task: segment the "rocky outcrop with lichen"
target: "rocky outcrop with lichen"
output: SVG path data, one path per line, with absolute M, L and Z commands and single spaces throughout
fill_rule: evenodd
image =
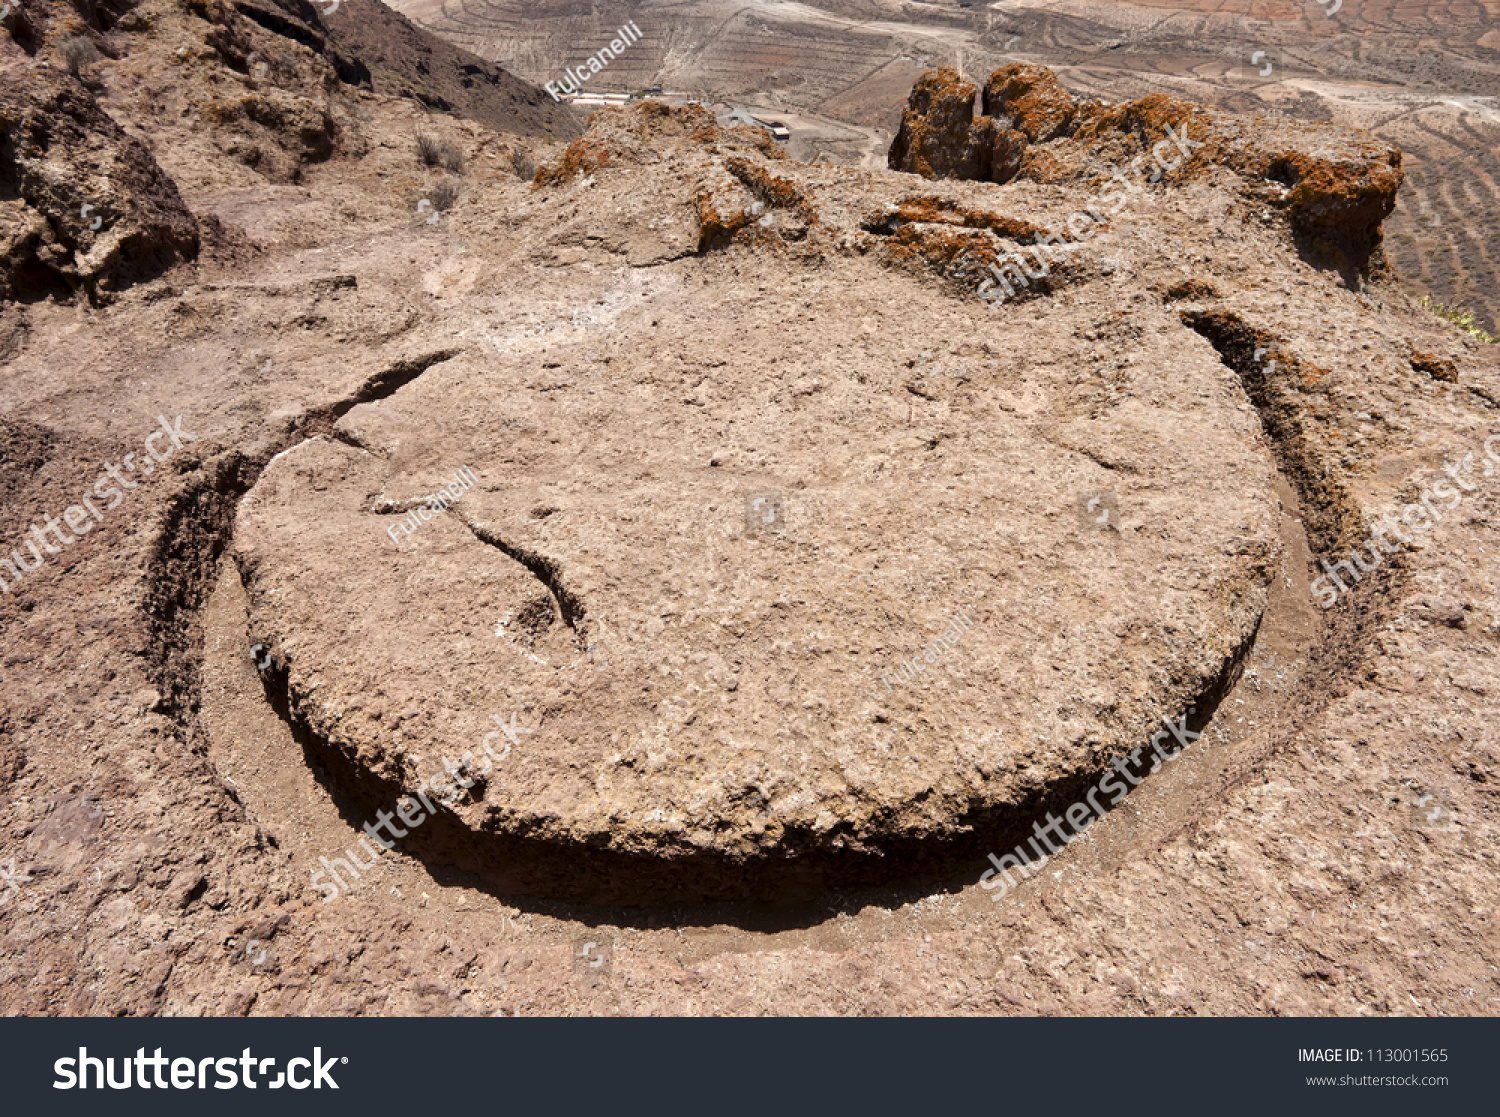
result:
M 1308 124 L 1282 116 L 1236 117 L 1161 94 L 1119 104 L 1077 100 L 1043 67 L 1015 64 L 997 69 L 983 88 L 981 116 L 974 113 L 978 89 L 946 67 L 924 75 L 913 91 L 887 162 L 894 169 L 924 176 L 1006 183 L 1021 177 L 1044 183 L 1107 182 L 1115 172 L 1153 177 L 1164 189 L 1225 167 L 1239 176 L 1245 194 L 1286 214 L 1299 244 L 1317 259 L 1347 272 L 1367 271 L 1381 242 L 1380 224 L 1393 209 L 1402 179 L 1400 151 L 1365 134 L 1328 124 Z M 1169 164 L 1163 173 L 1155 170 L 1157 156 Z

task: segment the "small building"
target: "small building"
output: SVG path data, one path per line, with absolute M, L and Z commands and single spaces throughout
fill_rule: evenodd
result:
M 744 109 L 739 107 L 734 107 L 729 112 L 716 116 L 717 123 L 726 128 L 742 125 L 757 126 L 758 122 Z
M 625 105 L 630 99 L 630 93 L 603 92 L 581 92 L 573 97 L 575 102 L 593 102 L 611 105 Z
M 755 117 L 754 122 L 769 131 L 775 140 L 784 143 L 788 142 L 790 138 L 789 129 L 781 122 L 777 121 L 761 120 Z
M 763 128 L 771 134 L 775 140 L 785 143 L 790 140 L 790 132 L 781 122 L 763 120 L 755 117 L 744 108 L 724 104 L 729 111 L 720 114 L 716 112 L 716 119 L 720 125 L 727 128 L 742 125 L 746 125 Z M 714 108 L 719 108 L 717 103 Z
M 626 105 L 630 100 L 630 94 L 626 93 L 581 93 L 567 97 L 568 102 L 574 106 L 584 108 L 617 107 Z

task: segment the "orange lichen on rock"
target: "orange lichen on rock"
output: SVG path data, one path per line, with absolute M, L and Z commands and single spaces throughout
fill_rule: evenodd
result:
M 1332 375 L 1331 370 L 1305 361 L 1294 361 L 1292 363 L 1296 384 L 1303 389 L 1315 391 L 1322 390 L 1322 383 Z
M 1017 177 L 1052 184 L 1124 172 L 1166 186 L 1194 181 L 1223 166 L 1240 176 L 1253 203 L 1284 211 L 1297 241 L 1331 266 L 1365 268 L 1381 241 L 1380 224 L 1393 209 L 1402 178 L 1400 151 L 1363 133 L 1330 125 L 1310 125 L 1273 115 L 1248 122 L 1161 93 L 1117 105 L 1077 101 L 1045 67 L 1009 65 L 996 70 L 984 87 L 983 115 L 974 115 L 974 87 L 946 68 L 928 72 L 915 85 L 889 158 L 891 168 L 923 175 L 1005 183 Z
M 680 139 L 709 148 L 729 138 L 729 133 L 719 127 L 711 114 L 698 106 L 674 107 L 651 100 L 637 105 L 598 110 L 590 118 L 587 132 L 570 142 L 559 159 L 540 169 L 533 189 L 562 184 L 576 177 L 592 174 L 609 165 L 645 165 L 657 161 L 662 140 Z M 755 146 L 748 136 L 744 142 Z
M 932 178 L 943 177 L 977 179 L 988 179 L 987 154 L 993 141 L 993 122 L 983 118 L 976 123 L 974 112 L 977 87 L 961 79 L 952 68 L 943 67 L 924 74 L 914 87 L 899 130 L 888 157 L 889 167 Z
M 1143 166 L 1160 165 L 1179 182 L 1201 173 L 1209 166 L 1226 161 L 1223 141 L 1212 125 L 1211 119 L 1200 107 L 1164 94 L 1157 94 L 1116 105 L 1088 105 L 1078 115 L 1077 126 L 1066 144 L 1054 145 L 1068 149 L 1075 167 L 1091 166 L 1096 175 L 1101 157 L 1114 164 L 1125 166 L 1138 159 Z M 1184 140 L 1192 144 L 1186 151 L 1181 144 Z
M 905 225 L 883 242 L 881 251 L 887 262 L 902 265 L 926 265 L 941 274 L 966 271 L 955 265 L 966 258 L 974 261 L 977 270 L 997 261 L 999 257 L 992 244 L 980 236 L 946 231 L 918 225 Z
M 766 130 L 756 127 L 722 128 L 710 113 L 698 106 L 678 107 L 651 101 L 594 112 L 585 134 L 571 141 L 559 156 L 535 176 L 533 193 L 609 168 L 611 174 L 650 168 L 677 181 L 685 188 L 681 203 L 697 219 L 697 253 L 735 241 L 776 247 L 805 238 L 818 219 L 808 188 L 766 166 L 772 160 L 784 164 L 786 156 Z M 645 258 L 674 258 L 675 245 L 640 249 Z
M 1078 160 L 1071 158 L 1063 159 L 1057 147 L 1041 147 L 1028 145 L 1024 150 L 1020 167 L 1013 178 L 1022 179 L 1044 184 L 1060 184 L 1077 180 L 1083 172 Z
M 1043 67 L 1013 63 L 995 70 L 985 87 L 983 105 L 985 115 L 996 119 L 1009 118 L 1011 128 L 1023 134 L 1032 143 L 1045 143 L 1070 131 L 1080 105 L 1058 82 L 1053 72 Z
M 793 210 L 806 223 L 811 224 L 816 221 L 816 212 L 806 194 L 791 181 L 772 174 L 743 158 L 730 157 L 725 159 L 725 167 L 765 205 L 772 208 Z
M 1274 159 L 1264 173 L 1266 177 L 1291 184 L 1290 209 L 1294 224 L 1305 234 L 1359 242 L 1380 241 L 1380 224 L 1394 209 L 1397 193 L 1404 178 L 1399 150 L 1370 142 L 1354 158 L 1335 161 L 1292 150 Z
M 727 215 L 721 212 L 713 194 L 700 191 L 695 200 L 695 208 L 699 226 L 699 239 L 697 250 L 700 254 L 717 244 L 723 244 L 752 223 L 754 218 L 750 213 L 742 209 L 731 210 Z
M 616 154 L 609 145 L 593 141 L 586 135 L 574 139 L 568 144 L 560 158 L 554 163 L 544 165 L 538 172 L 533 185 L 533 191 L 547 186 L 560 185 L 576 177 L 590 175 L 608 165 Z
M 1043 230 L 1032 222 L 963 206 L 950 200 L 931 195 L 904 198 L 898 205 L 897 216 L 903 221 L 953 225 L 976 229 L 987 229 L 1013 240 L 1032 243 Z
M 1413 369 L 1424 373 L 1439 381 L 1451 383 L 1456 383 L 1459 378 L 1457 367 L 1453 361 L 1436 355 L 1418 350 L 1413 350 L 1410 363 Z
M 1017 289 L 1009 294 L 1015 300 L 1050 294 L 1064 284 L 1076 281 L 1082 273 L 1072 261 L 1054 259 L 1042 249 L 1026 248 L 1008 251 L 981 231 L 944 223 L 913 222 L 901 225 L 882 240 L 878 254 L 886 265 L 933 272 L 961 289 L 972 290 L 986 279 L 992 279 L 1007 267 L 1018 281 Z M 1032 255 L 1016 264 L 1026 252 Z

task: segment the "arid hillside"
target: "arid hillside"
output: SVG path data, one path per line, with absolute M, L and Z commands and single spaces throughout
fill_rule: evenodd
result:
M 13 1014 L 1492 1014 L 1500 1000 L 1497 689 L 1500 351 L 1418 305 L 1391 270 L 1388 229 L 1403 204 L 1408 156 L 1382 136 L 1263 107 L 1250 114 L 1159 91 L 1106 100 L 1033 63 L 916 71 L 874 167 L 800 162 L 757 127 L 724 128 L 703 108 L 648 102 L 579 119 L 530 83 L 375 12 L 149 1 L 109 15 L 29 2 L 0 45 L 0 674 L 0 1010 Z
M 979 80 L 1007 61 L 1046 64 L 1076 94 L 1118 101 L 1163 92 L 1253 115 L 1273 107 L 1306 120 L 1329 120 L 1367 130 L 1403 149 L 1407 180 L 1390 225 L 1390 257 L 1407 291 L 1474 310 L 1483 329 L 1500 335 L 1500 268 L 1491 234 L 1500 215 L 1500 9 L 1495 1 L 1406 4 L 1345 0 L 1291 4 L 1277 0 L 1098 2 L 1094 0 L 1017 0 L 995 5 L 851 0 L 812 3 L 640 2 L 606 10 L 571 0 L 397 0 L 394 6 L 437 34 L 540 83 L 608 42 L 620 20 L 636 20 L 644 39 L 596 79 L 599 88 L 626 90 L 662 85 L 700 97 L 746 103 L 794 123 L 794 157 L 872 166 L 893 137 L 909 89 L 923 70 L 945 63 Z

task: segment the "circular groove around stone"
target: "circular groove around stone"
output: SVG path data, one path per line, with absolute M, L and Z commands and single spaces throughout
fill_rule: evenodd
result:
M 437 365 L 388 400 L 353 409 L 335 439 L 312 439 L 271 463 L 241 508 L 235 540 L 251 603 L 252 634 L 285 664 L 292 712 L 308 729 L 385 783 L 413 792 L 469 752 L 485 778 L 450 810 L 479 844 L 489 835 L 666 858 L 879 850 L 888 842 L 956 835 L 977 811 L 994 815 L 1142 743 L 1160 716 L 1181 713 L 1253 633 L 1277 559 L 1275 477 L 1237 383 L 1203 341 L 1177 325 L 1156 347 L 1174 366 L 1170 392 L 1143 375 L 1096 419 L 1076 398 L 1077 340 L 1062 330 L 1032 329 L 1025 359 L 969 358 L 961 387 L 941 385 L 937 420 L 910 421 L 907 367 L 842 366 L 767 375 L 766 354 L 807 352 L 848 340 L 808 326 L 760 320 L 713 357 L 714 394 L 694 402 L 661 385 L 660 354 L 629 325 L 611 342 L 619 356 L 600 374 L 578 350 L 460 357 Z M 371 511 L 429 496 L 465 467 L 480 483 L 396 544 L 387 529 L 402 517 Z M 685 338 L 713 295 L 678 291 L 650 303 L 644 333 Z M 776 493 L 781 522 L 752 531 L 748 500 Z M 483 757 L 506 744 L 496 724 L 527 727 L 498 763 Z M 925 656 L 958 614 L 967 619 L 952 647 Z M 542 558 L 557 575 L 550 588 L 516 554 Z M 573 627 L 559 615 L 557 585 L 575 598 Z M 916 659 L 924 669 L 905 683 L 893 672 Z

